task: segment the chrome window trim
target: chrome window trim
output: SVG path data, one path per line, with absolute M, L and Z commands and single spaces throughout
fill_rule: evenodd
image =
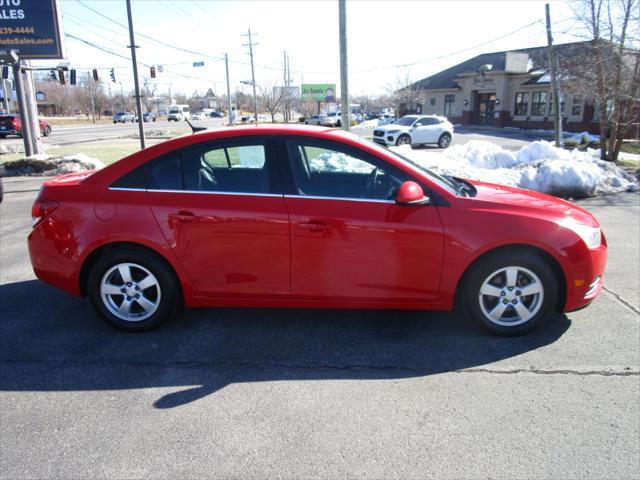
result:
M 113 187 L 109 187 L 109 190 L 136 191 L 159 193 L 180 193 L 197 194 L 220 195 L 241 195 L 248 196 L 271 197 L 283 197 L 283 194 L 250 193 L 248 192 L 232 192 L 210 191 L 181 190 L 159 189 L 147 189 L 129 188 Z
M 338 201 L 366 202 L 373 203 L 396 204 L 395 200 L 386 200 L 359 198 L 337 197 L 316 196 L 304 195 L 294 195 L 272 194 L 257 193 L 235 192 L 198 191 L 192 190 L 147 189 L 116 187 L 109 187 L 109 190 L 118 191 L 134 191 L 143 192 L 166 193 L 183 193 L 196 194 L 219 195 L 238 195 L 264 197 L 281 197 L 295 199 L 333 200 Z
M 362 202 L 373 203 L 396 204 L 395 200 L 385 200 L 373 199 L 359 198 L 337 197 L 316 196 L 304 195 L 284 195 L 285 198 L 298 199 L 298 198 L 303 199 L 328 200 L 347 201 Z

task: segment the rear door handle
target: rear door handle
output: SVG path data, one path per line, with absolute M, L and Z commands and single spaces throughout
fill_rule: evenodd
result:
M 180 223 L 190 223 L 196 220 L 196 216 L 192 212 L 188 211 L 179 211 L 178 213 L 168 214 L 168 218 L 170 226 L 175 226 Z
M 320 220 L 310 220 L 307 222 L 298 223 L 301 228 L 306 229 L 312 232 L 322 232 L 327 230 L 331 227 L 328 224 Z

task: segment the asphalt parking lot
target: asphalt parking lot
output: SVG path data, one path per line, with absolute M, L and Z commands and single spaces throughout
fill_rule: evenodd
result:
M 314 478 L 640 478 L 640 195 L 623 194 L 580 201 L 602 222 L 610 248 L 605 292 L 590 308 L 563 316 L 526 337 L 511 338 L 494 337 L 452 314 L 416 312 L 212 309 L 187 310 L 176 320 L 148 334 L 126 334 L 113 330 L 96 317 L 86 299 L 75 298 L 35 280 L 27 257 L 26 236 L 30 229 L 30 209 L 41 180 L 14 178 L 5 180 L 5 200 L 0 211 L 0 478 Z

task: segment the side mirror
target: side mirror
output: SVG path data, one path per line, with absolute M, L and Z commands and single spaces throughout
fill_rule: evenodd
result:
M 422 187 L 415 182 L 411 181 L 407 181 L 402 183 L 396 196 L 396 203 L 402 206 L 425 205 L 430 203 L 430 199 L 424 193 Z
M 414 124 L 414 126 L 415 128 L 423 126 L 422 123 L 418 123 Z

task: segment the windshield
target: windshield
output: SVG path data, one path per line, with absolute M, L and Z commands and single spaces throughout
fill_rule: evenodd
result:
M 394 124 L 404 126 L 411 126 L 417 119 L 417 117 L 412 117 L 406 116 L 401 118 L 394 122 Z
M 377 150 L 393 156 L 403 162 L 409 164 L 413 167 L 428 175 L 431 180 L 443 187 L 455 195 L 459 187 L 455 182 L 436 173 L 423 166 L 411 159 L 395 151 L 363 138 L 358 137 L 359 140 L 371 147 Z

